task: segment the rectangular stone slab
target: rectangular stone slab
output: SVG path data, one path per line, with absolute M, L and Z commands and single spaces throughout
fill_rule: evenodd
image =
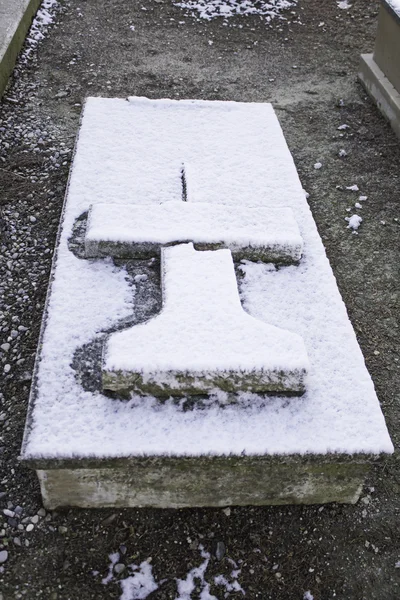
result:
M 205 203 L 176 201 L 157 205 L 120 205 L 98 204 L 91 207 L 89 214 L 85 238 L 85 253 L 88 258 L 111 256 L 121 258 L 145 258 L 159 255 L 161 246 L 176 244 L 193 241 L 195 248 L 206 249 L 229 248 L 236 260 L 244 259 L 287 264 L 298 262 L 301 258 L 303 242 L 291 209 L 284 207 L 280 209 L 245 206 L 220 205 Z
M 43 497 L 48 506 L 74 505 L 99 506 L 103 504 L 142 505 L 161 464 L 170 465 L 171 475 L 183 457 L 202 468 L 202 456 L 221 461 L 212 476 L 219 477 L 227 470 L 220 501 L 228 505 L 243 502 L 237 486 L 246 487 L 235 465 L 246 465 L 247 457 L 261 458 L 257 479 L 268 482 L 274 459 L 283 463 L 291 456 L 314 461 L 323 469 L 337 457 L 355 468 L 350 489 L 340 470 L 334 471 L 328 488 L 321 478 L 310 479 L 309 493 L 304 493 L 303 479 L 291 474 L 295 485 L 289 495 L 287 486 L 248 490 L 245 503 L 276 502 L 326 502 L 338 500 L 342 484 L 342 502 L 357 499 L 364 470 L 357 467 L 394 451 L 376 394 L 348 317 L 279 123 L 270 104 L 91 98 L 86 102 L 64 208 L 36 364 L 21 460 L 41 473 Z M 207 407 L 185 407 L 185 398 L 160 401 L 151 397 L 133 397 L 127 401 L 110 398 L 97 388 L 84 387 L 73 364 L 91 343 L 101 344 L 108 333 L 126 327 L 126 321 L 135 313 L 139 287 L 148 285 L 147 281 L 130 281 L 126 270 L 109 259 L 87 260 L 75 255 L 69 244 L 77 220 L 94 204 L 157 204 L 178 198 L 182 187 L 177 175 L 184 159 L 189 165 L 193 201 L 292 209 L 305 245 L 300 265 L 276 269 L 270 265 L 246 262 L 241 264 L 240 297 L 245 310 L 255 318 L 303 337 L 310 363 L 307 391 L 299 398 L 240 393 L 233 404 L 224 393 L 209 395 Z M 168 480 L 170 484 L 170 505 L 198 503 L 190 479 L 184 479 L 181 499 L 177 498 L 174 480 L 167 472 L 163 481 L 162 506 L 168 506 Z M 142 458 L 147 459 L 143 483 L 129 468 Z M 216 502 L 211 492 L 201 500 L 204 505 Z M 155 492 L 147 504 L 161 505 Z M 94 477 L 100 495 L 93 494 Z M 119 471 L 113 482 L 112 469 Z M 124 488 L 123 477 L 130 481 Z

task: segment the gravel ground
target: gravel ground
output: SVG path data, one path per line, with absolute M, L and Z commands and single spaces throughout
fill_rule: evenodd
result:
M 243 592 L 214 584 L 214 577 L 223 574 L 230 580 L 234 560 L 241 572 L 236 577 L 249 599 L 304 600 L 392 600 L 399 597 L 400 571 L 400 470 L 397 452 L 388 462 L 373 467 L 359 503 L 355 506 L 236 508 L 227 509 L 90 511 L 70 510 L 48 513 L 43 509 L 35 474 L 20 466 L 18 460 L 34 358 L 56 234 L 82 102 L 87 95 L 173 97 L 273 102 L 295 160 L 315 218 L 379 396 L 396 448 L 399 440 L 399 243 L 399 142 L 356 81 L 358 55 L 373 48 L 378 1 L 353 0 L 351 9 L 339 10 L 336 0 L 301 0 L 287 21 L 272 21 L 269 25 L 257 16 L 232 18 L 225 26 L 222 20 L 198 21 L 166 0 L 122 1 L 71 0 L 63 2 L 45 38 L 37 46 L 29 41 L 0 107 L 0 302 L 0 369 L 3 373 L 0 400 L 0 509 L 0 599 L 35 598 L 64 600 L 119 599 L 122 592 L 119 582 L 127 577 L 129 569 L 120 567 L 107 585 L 101 583 L 108 571 L 110 553 L 119 551 L 119 565 L 150 561 L 159 588 L 147 597 L 158 600 L 176 600 L 176 580 L 203 563 L 199 545 L 212 554 L 204 577 L 217 599 L 243 597 Z M 364 219 L 356 235 L 348 228 L 345 218 L 357 213 Z M 205 585 L 199 578 L 192 599 L 206 598 Z

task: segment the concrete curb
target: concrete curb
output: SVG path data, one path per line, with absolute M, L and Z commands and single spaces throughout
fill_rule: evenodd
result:
M 360 69 L 358 76 L 368 93 L 375 102 L 382 113 L 389 121 L 396 134 L 400 139 L 400 95 L 388 79 L 375 62 L 372 54 L 361 54 Z
M 9 77 L 13 70 L 15 63 L 33 19 L 41 3 L 41 0 L 0 0 L 0 98 L 2 95 L 7 85 Z

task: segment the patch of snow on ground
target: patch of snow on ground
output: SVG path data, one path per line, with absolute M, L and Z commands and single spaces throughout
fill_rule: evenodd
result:
M 113 578 L 113 570 L 115 565 L 118 561 L 120 557 L 119 553 L 117 552 L 109 555 L 110 562 L 108 575 L 102 579 L 102 584 L 107 585 Z
M 349 2 L 348 0 L 341 0 L 337 2 L 337 4 L 338 8 L 342 9 L 347 10 L 352 6 Z
M 153 591 L 157 590 L 160 584 L 165 583 L 166 579 L 162 580 L 157 584 L 152 573 L 152 567 L 147 561 L 143 561 L 139 566 L 134 564 L 128 565 L 127 569 L 133 574 L 119 582 L 122 590 L 122 594 L 119 600 L 145 600 Z M 192 593 L 195 592 L 196 588 L 200 588 L 199 600 L 219 600 L 215 596 L 210 593 L 210 585 L 205 579 L 205 574 L 210 561 L 211 556 L 201 544 L 199 548 L 203 562 L 197 567 L 195 567 L 188 572 L 185 579 L 176 579 L 178 596 L 174 600 L 192 600 Z M 243 596 L 246 594 L 237 579 L 241 572 L 241 569 L 236 569 L 231 572 L 230 577 L 231 581 L 223 575 L 217 575 L 214 579 L 215 586 L 221 586 L 225 588 L 225 593 L 224 597 L 227 598 L 231 593 L 241 592 Z M 111 582 L 114 578 L 113 574 L 116 565 L 120 558 L 120 554 L 117 552 L 109 555 L 110 562 L 108 575 L 102 579 L 102 583 L 105 585 Z M 234 565 L 237 566 L 235 562 L 231 560 Z
M 346 221 L 348 221 L 348 224 L 347 228 L 350 228 L 354 230 L 357 230 L 361 224 L 362 220 L 362 217 L 361 217 L 356 214 L 355 214 L 350 217 L 351 218 L 345 217 Z
M 21 56 L 22 62 L 26 62 L 30 60 L 38 44 L 45 36 L 47 30 L 54 21 L 55 14 L 59 4 L 57 0 L 43 0 L 32 23 L 31 27 L 28 33 L 25 44 L 25 48 Z
M 206 20 L 211 20 L 217 17 L 229 18 L 240 15 L 259 15 L 264 16 L 267 22 L 277 17 L 283 19 L 282 11 L 296 6 L 298 0 L 202 0 L 183 0 L 179 2 L 173 2 L 177 6 L 187 10 L 194 15 Z
M 204 551 L 203 546 L 198 546 L 201 552 L 201 556 L 205 559 L 199 567 L 195 567 L 187 574 L 186 579 L 177 579 L 178 594 L 180 595 L 175 600 L 191 600 L 191 595 L 195 588 L 199 586 L 201 589 L 200 600 L 219 600 L 210 594 L 209 585 L 205 580 L 204 575 L 210 560 L 210 554 Z
M 119 600 L 144 600 L 149 594 L 158 589 L 158 585 L 155 581 L 152 571 L 152 566 L 147 561 L 143 561 L 139 567 L 136 565 L 130 565 L 129 568 L 134 571 L 135 571 L 133 575 L 121 581 L 120 584 L 123 592 Z M 136 569 L 140 569 L 137 572 Z

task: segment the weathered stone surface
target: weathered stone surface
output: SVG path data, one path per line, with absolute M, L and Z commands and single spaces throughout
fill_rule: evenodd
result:
M 358 76 L 367 91 L 383 115 L 387 118 L 396 134 L 400 139 L 400 94 L 378 66 L 375 62 L 372 54 L 362 54 L 360 62 L 360 68 Z
M 375 62 L 396 89 L 400 92 L 400 17 L 390 5 L 384 0 L 381 3 L 378 20 L 378 26 L 373 58 Z
M 361 54 L 359 78 L 367 91 L 375 102 L 382 113 L 389 121 L 396 134 L 400 137 L 400 19 L 399 15 L 386 0 L 382 0 L 380 7 L 376 40 L 373 54 Z
M 125 507 L 144 506 L 164 508 L 176 508 L 196 506 L 307 504 L 334 502 L 355 503 L 359 497 L 367 466 L 361 459 L 357 463 L 337 457 L 318 457 L 311 459 L 299 457 L 288 457 L 282 460 L 266 457 L 242 457 L 162 457 L 129 459 L 124 466 L 118 466 L 118 461 L 105 461 L 107 468 L 79 468 L 79 461 L 74 468 L 43 469 L 37 470 L 45 508 L 52 509 L 64 506 L 87 507 Z

